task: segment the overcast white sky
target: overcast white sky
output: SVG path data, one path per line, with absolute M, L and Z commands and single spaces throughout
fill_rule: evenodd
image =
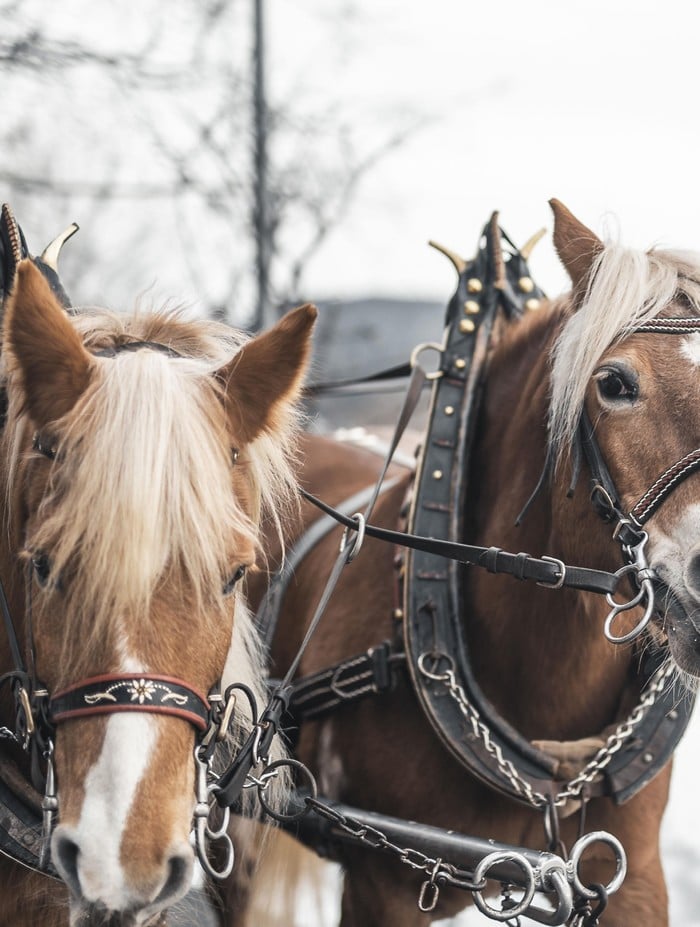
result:
M 380 129 L 375 113 L 413 107 L 437 120 L 377 167 L 362 185 L 349 215 L 314 261 L 306 281 L 308 294 L 397 293 L 441 298 L 449 288 L 443 260 L 424 246 L 429 236 L 468 253 L 491 209 L 500 208 L 502 223 L 518 243 L 550 221 L 547 200 L 555 195 L 599 232 L 606 216 L 628 244 L 645 247 L 655 242 L 700 249 L 698 169 L 698 5 L 678 0 L 596 0 L 504 2 L 361 0 L 361 15 L 346 25 L 347 46 L 340 57 L 317 15 L 323 5 L 329 18 L 345 4 L 313 0 L 270 0 L 268 7 L 272 95 L 293 78 L 322 97 L 330 95 L 374 132 Z M 553 292 L 565 284 L 546 242 L 532 262 L 545 288 Z

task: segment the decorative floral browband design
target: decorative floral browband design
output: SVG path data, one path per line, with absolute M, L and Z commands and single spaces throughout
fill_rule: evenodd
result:
M 201 730 L 207 729 L 209 714 L 209 705 L 206 697 L 181 681 L 171 677 L 148 674 L 129 675 L 113 674 L 86 679 L 75 685 L 56 694 L 50 701 L 50 720 L 54 723 L 95 714 L 104 714 L 125 711 L 138 711 L 171 715 L 185 719 Z
M 156 704 L 164 704 L 170 700 L 181 707 L 188 703 L 188 696 L 174 691 L 171 686 L 161 683 L 157 683 L 150 679 L 142 678 L 114 683 L 103 691 L 90 694 L 84 694 L 83 699 L 86 704 L 93 705 L 108 701 L 117 704 L 119 700 L 115 693 L 124 687 L 131 702 L 138 702 L 141 706 L 147 701 Z

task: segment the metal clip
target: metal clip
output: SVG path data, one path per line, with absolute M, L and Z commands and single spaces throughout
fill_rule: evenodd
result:
M 626 553 L 635 562 L 628 563 L 615 573 L 618 578 L 631 573 L 640 589 L 628 602 L 617 603 L 609 592 L 606 596 L 606 600 L 612 608 L 605 620 L 604 631 L 606 637 L 611 643 L 620 644 L 630 642 L 640 635 L 650 621 L 655 609 L 653 581 L 656 574 L 649 566 L 644 550 L 649 535 L 645 531 L 639 544 L 632 548 L 626 548 Z M 645 611 L 642 617 L 637 624 L 630 632 L 618 636 L 613 633 L 612 625 L 617 615 L 644 604 Z
M 41 805 L 42 809 L 42 834 L 41 847 L 39 855 L 39 866 L 42 870 L 47 868 L 50 854 L 50 841 L 54 826 L 55 816 L 58 810 L 58 801 L 56 792 L 55 775 L 53 760 L 53 742 L 48 740 L 45 755 L 47 767 L 45 789 Z
M 421 911 L 426 913 L 431 912 L 436 908 L 439 898 L 440 890 L 437 880 L 442 862 L 442 858 L 437 858 L 429 878 L 422 883 L 418 900 L 418 907 Z
M 196 802 L 194 812 L 194 844 L 198 860 L 205 873 L 216 880 L 224 880 L 232 873 L 235 855 L 232 842 L 227 832 L 230 815 L 229 807 L 223 809 L 221 822 L 218 827 L 212 826 L 211 819 L 214 807 L 211 801 L 211 787 L 209 783 L 209 763 L 201 760 L 199 745 L 194 752 L 196 772 Z M 215 869 L 210 861 L 208 851 L 210 842 L 219 840 L 223 845 L 219 851 L 224 858 L 221 870 Z

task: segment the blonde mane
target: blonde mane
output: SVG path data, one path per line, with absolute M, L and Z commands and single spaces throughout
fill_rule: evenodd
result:
M 106 637 L 114 614 L 146 615 L 151 598 L 160 583 L 177 583 L 177 576 L 187 577 L 182 590 L 191 606 L 218 603 L 212 614 L 234 607 L 223 600 L 222 587 L 231 570 L 232 537 L 258 550 L 261 517 L 270 518 L 278 527 L 296 497 L 291 455 L 297 426 L 292 416 L 272 435 L 263 435 L 245 448 L 236 467 L 247 487 L 246 496 L 257 504 L 251 516 L 232 492 L 231 448 L 223 402 L 217 401 L 221 389 L 212 373 L 227 363 L 246 338 L 217 323 L 188 323 L 173 313 L 127 318 L 99 310 L 74 317 L 87 347 L 94 350 L 133 340 L 160 341 L 186 356 L 176 358 L 149 349 L 96 358 L 97 375 L 73 411 L 55 426 L 59 455 L 29 538 L 32 549 L 49 552 L 53 577 L 70 576 L 60 594 L 71 625 L 66 634 L 66 659 Z M 8 498 L 14 498 L 26 455 L 27 418 L 10 393 L 8 440 L 11 444 Z
M 607 244 L 596 260 L 591 273 L 591 281 L 580 308 L 570 315 L 554 346 L 549 417 L 549 438 L 552 449 L 558 458 L 570 447 L 577 426 L 587 386 L 603 353 L 613 345 L 623 340 L 643 321 L 658 316 L 675 299 L 686 298 L 692 314 L 700 316 L 700 255 L 652 249 L 646 253 L 626 249 L 617 244 Z

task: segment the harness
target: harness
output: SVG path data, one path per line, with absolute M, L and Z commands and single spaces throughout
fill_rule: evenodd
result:
M 407 533 L 361 524 L 364 534 L 408 549 L 403 566 L 402 643 L 383 643 L 293 683 L 290 710 L 299 723 L 391 689 L 396 673 L 407 670 L 424 712 L 443 746 L 472 774 L 492 788 L 549 816 L 573 811 L 582 801 L 607 794 L 618 804 L 629 800 L 665 766 L 686 727 L 694 704 L 692 695 L 678 699 L 668 682 L 673 673 L 662 652 L 646 653 L 641 668 L 642 695 L 637 705 L 572 781 L 561 780 L 559 760 L 525 740 L 496 710 L 476 682 L 464 626 L 465 605 L 461 563 L 466 563 L 557 589 L 567 587 L 605 594 L 611 607 L 604 630 L 611 642 L 624 643 L 636 638 L 651 620 L 659 581 L 646 562 L 644 524 L 682 481 L 700 467 L 700 449 L 691 453 L 662 473 L 629 513 L 625 514 L 589 421 L 582 414 L 574 457 L 585 456 L 591 475 L 591 499 L 601 518 L 613 524 L 624 562 L 615 574 L 569 565 L 551 556 L 538 558 L 460 543 L 469 492 L 467 475 L 492 333 L 499 311 L 514 325 L 525 311 L 536 308 L 543 296 L 531 277 L 525 260 L 497 225 L 495 216 L 484 230 L 476 260 L 460 268 L 457 289 L 448 306 L 439 370 L 435 375 L 428 428 L 422 447 Z M 357 519 L 350 516 L 355 499 L 335 510 L 305 493 L 324 514 L 289 554 L 293 565 L 337 523 L 358 529 Z M 700 330 L 700 319 L 656 319 L 636 327 L 638 332 L 674 334 Z M 274 629 L 282 594 L 282 584 L 275 578 L 258 615 L 264 630 Z M 640 604 L 645 610 L 633 631 L 617 636 L 613 625 L 618 615 Z M 631 579 L 635 593 L 624 603 L 612 599 L 624 577 Z

